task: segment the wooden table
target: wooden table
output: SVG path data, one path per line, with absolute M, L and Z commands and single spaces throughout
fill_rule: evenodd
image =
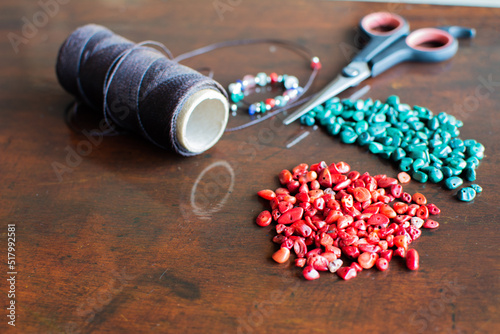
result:
M 8 325 L 7 245 L 8 224 L 14 224 L 16 239 L 15 329 L 24 333 L 152 332 L 165 333 L 329 333 L 500 333 L 499 302 L 499 205 L 498 194 L 500 123 L 497 116 L 500 99 L 500 9 L 289 0 L 273 1 L 63 1 L 53 1 L 48 17 L 37 2 L 4 0 L 0 6 L 2 44 L 0 70 L 1 226 L 1 247 L 3 254 L 1 331 L 16 331 Z M 372 11 L 394 11 L 406 17 L 414 28 L 457 24 L 477 28 L 477 38 L 461 42 L 457 56 L 447 62 L 434 64 L 402 64 L 363 84 L 372 87 L 364 98 L 382 99 L 396 93 L 404 103 L 422 105 L 436 112 L 446 111 L 464 120 L 461 138 L 473 138 L 485 144 L 487 155 L 479 167 L 477 181 L 485 190 L 471 203 L 457 202 L 454 191 L 444 190 L 441 185 L 412 183 L 404 189 L 422 192 L 442 209 L 437 230 L 426 230 L 414 246 L 421 255 L 421 270 L 412 273 L 396 258 L 388 271 L 366 270 L 347 282 L 328 272 L 315 281 L 304 281 L 300 270 L 291 264 L 278 265 L 270 259 L 277 246 L 271 242 L 273 229 L 256 227 L 254 219 L 266 204 L 255 196 L 258 190 L 278 187 L 277 173 L 300 163 L 347 161 L 355 170 L 396 175 L 397 167 L 357 146 L 344 145 L 321 129 L 304 128 L 297 122 L 285 128 L 278 119 L 225 135 L 215 147 L 197 157 L 185 158 L 168 153 L 135 136 L 108 137 L 94 143 L 68 129 L 62 115 L 73 98 L 60 87 L 53 71 L 59 45 L 76 27 L 93 21 L 135 41 L 150 39 L 164 42 L 176 55 L 207 44 L 232 39 L 270 37 L 294 40 L 312 49 L 324 65 L 312 91 L 316 91 L 335 76 L 359 47 L 358 19 Z M 309 74 L 308 63 L 289 51 L 264 45 L 217 51 L 185 62 L 190 67 L 210 66 L 215 72 L 215 79 L 225 85 L 243 76 L 261 71 L 295 74 L 304 82 Z M 288 150 L 288 142 L 307 129 L 311 134 Z M 60 181 L 53 168 L 55 162 L 68 166 Z M 68 151 L 83 149 L 83 153 L 68 161 Z M 5 38 L 10 32 L 18 35 L 17 45 Z M 30 32 L 24 20 L 39 24 Z M 233 125 L 247 116 L 242 115 L 229 119 Z M 345 91 L 344 98 L 357 90 Z

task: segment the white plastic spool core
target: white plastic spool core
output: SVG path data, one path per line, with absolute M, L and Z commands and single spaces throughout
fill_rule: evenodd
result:
M 198 154 L 207 150 L 217 143 L 224 132 L 228 121 L 229 113 L 229 104 L 224 95 L 217 91 L 210 89 L 205 89 L 195 93 L 186 100 L 178 116 L 177 121 L 176 136 L 180 145 L 190 152 Z

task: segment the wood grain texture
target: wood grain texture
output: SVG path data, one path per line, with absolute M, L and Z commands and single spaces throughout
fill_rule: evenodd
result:
M 42 9 L 35 1 L 3 0 L 0 5 L 0 156 L 0 211 L 2 256 L 7 257 L 7 223 L 17 224 L 17 317 L 15 330 L 8 328 L 5 315 L 1 316 L 0 331 L 31 333 L 185 333 L 432 333 L 500 333 L 499 304 L 499 208 L 498 201 L 500 124 L 497 109 L 500 102 L 500 9 L 291 0 L 267 1 L 173 1 L 71 1 L 63 5 L 15 51 L 7 36 L 8 32 L 22 36 L 23 16 L 30 21 Z M 253 221 L 265 204 L 256 197 L 257 190 L 278 187 L 277 172 L 301 163 L 348 161 L 355 170 L 396 175 L 397 168 L 357 147 L 342 144 L 319 128 L 289 150 L 285 144 L 304 129 L 297 123 L 285 127 L 276 119 L 242 131 L 227 133 L 215 147 L 200 156 L 184 158 L 165 152 L 134 136 L 107 137 L 74 160 L 66 161 L 69 150 L 84 149 L 88 139 L 69 130 L 63 120 L 64 109 L 73 100 L 58 84 L 53 70 L 59 45 L 76 27 L 91 22 L 102 24 L 133 41 L 157 40 L 166 44 L 176 55 L 210 43 L 233 39 L 269 37 L 295 40 L 313 49 L 324 66 L 312 91 L 316 91 L 336 75 L 356 49 L 358 37 L 357 23 L 364 14 L 387 9 L 405 16 L 413 28 L 457 24 L 477 28 L 477 38 L 461 42 L 458 54 L 447 62 L 435 64 L 402 64 L 365 83 L 372 87 L 366 96 L 382 100 L 395 93 L 406 103 L 452 113 L 464 121 L 461 138 L 474 138 L 486 145 L 486 157 L 479 168 L 477 181 L 485 190 L 473 203 L 458 203 L 452 191 L 443 190 L 440 185 L 411 183 L 406 189 L 422 192 L 442 209 L 437 230 L 425 232 L 415 245 L 421 256 L 421 270 L 411 273 L 395 260 L 388 271 L 365 270 L 349 283 L 326 273 L 317 281 L 305 282 L 295 266 L 274 264 L 270 258 L 275 249 L 272 228 L 259 228 Z M 308 63 L 280 47 L 272 53 L 267 45 L 217 51 L 185 62 L 190 67 L 210 66 L 215 72 L 215 79 L 225 85 L 244 75 L 263 71 L 295 74 L 304 82 L 309 74 Z M 1 271 L 1 306 L 7 307 L 6 265 Z M 59 181 L 52 166 L 55 161 L 71 168 Z M 484 97 L 474 99 L 474 94 L 488 77 L 495 83 L 480 90 Z M 232 4 L 220 17 L 213 5 L 217 3 Z M 231 117 L 231 125 L 242 121 L 245 116 Z

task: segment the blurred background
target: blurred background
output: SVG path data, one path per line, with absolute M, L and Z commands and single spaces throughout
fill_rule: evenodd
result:
M 423 4 L 447 5 L 456 6 L 467 6 L 490 7 L 500 7 L 500 0 L 477 0 L 473 1 L 467 0 L 424 0 L 426 1 L 418 0 L 390 0 L 386 1 L 382 0 L 350 0 L 353 1 L 382 2 L 406 3 Z

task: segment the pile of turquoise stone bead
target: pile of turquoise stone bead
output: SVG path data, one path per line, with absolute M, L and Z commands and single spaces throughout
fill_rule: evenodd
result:
M 459 136 L 463 122 L 444 112 L 435 115 L 429 109 L 418 106 L 411 107 L 401 103 L 399 97 L 394 95 L 388 97 L 386 103 L 372 99 L 352 101 L 334 98 L 315 108 L 301 117 L 301 123 L 310 126 L 317 124 L 324 126 L 329 134 L 340 137 L 342 143 L 364 145 L 372 153 L 393 161 L 398 165 L 400 170 L 411 174 L 412 178 L 423 183 L 429 181 L 435 183 L 444 181 L 444 187 L 448 189 L 455 189 L 463 185 L 463 180 L 470 181 L 476 181 L 476 169 L 484 156 L 484 146 L 473 139 L 461 140 Z M 474 184 L 469 187 L 461 189 L 457 195 L 461 201 L 470 201 L 482 190 L 480 186 Z

